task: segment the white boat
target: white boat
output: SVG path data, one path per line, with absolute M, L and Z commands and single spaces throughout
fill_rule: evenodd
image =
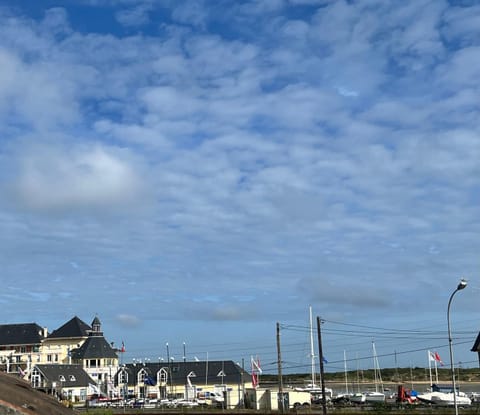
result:
M 364 393 L 365 397 L 365 402 L 384 402 L 385 400 L 385 394 L 382 392 L 373 391 L 369 391 Z
M 361 404 L 366 402 L 366 397 L 365 393 L 358 392 L 349 395 L 348 398 L 352 403 Z
M 306 386 L 302 387 L 298 387 L 294 388 L 295 391 L 304 392 L 308 392 L 312 394 L 312 398 L 320 399 L 322 395 L 322 388 L 319 386 L 315 384 L 307 384 Z M 333 389 L 326 387 L 325 388 L 325 396 L 327 401 L 331 400 L 333 393 Z
M 433 384 L 431 391 L 416 395 L 418 399 L 423 402 L 428 403 L 435 405 L 442 406 L 452 406 L 455 404 L 453 391 L 451 387 L 441 387 L 437 385 Z M 455 398 L 457 405 L 462 406 L 467 406 L 471 405 L 471 399 L 463 392 L 457 390 Z
M 346 385 L 346 395 L 348 395 L 348 400 L 353 403 L 357 404 L 361 404 L 365 403 L 366 399 L 366 397 L 364 393 L 360 392 L 360 389 L 356 392 L 348 393 L 348 388 Z M 359 375 L 358 360 L 358 356 L 357 359 L 357 384 L 359 387 L 360 383 Z M 346 357 L 344 352 L 344 361 L 346 362 Z M 345 372 L 346 370 L 346 363 L 345 364 Z
M 366 402 L 384 402 L 386 397 L 383 391 L 383 381 L 382 381 L 380 369 L 376 352 L 375 344 L 372 342 L 373 351 L 374 365 L 374 373 L 375 391 L 369 391 L 364 393 Z
M 339 403 L 347 401 L 348 402 L 357 403 L 359 404 L 365 402 L 365 395 L 361 393 L 354 393 L 349 391 L 348 384 L 348 374 L 347 365 L 346 352 L 344 349 L 344 362 L 345 384 L 345 392 L 337 394 L 332 400 Z

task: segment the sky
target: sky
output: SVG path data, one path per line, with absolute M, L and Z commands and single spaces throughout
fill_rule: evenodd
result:
M 52 331 L 76 315 L 89 324 L 98 315 L 107 340 L 126 346 L 122 361 L 164 359 L 167 353 L 174 359 L 200 359 L 246 361 L 257 355 L 268 374 L 277 371 L 277 344 L 281 349 L 284 371 L 309 371 L 311 334 L 318 346 L 316 318 L 320 316 L 323 351 L 328 360 L 326 370 L 371 366 L 374 345 L 382 367 L 428 366 L 427 350 L 437 350 L 448 365 L 447 304 L 461 277 L 468 279 L 468 288 L 455 294 L 450 309 L 455 364 L 478 368 L 478 356 L 470 351 L 480 328 L 479 294 L 480 246 L 480 84 L 480 4 L 475 1 L 411 0 L 402 1 L 256 0 L 43 0 L 0 0 L 0 251 L 2 324 L 34 322 Z M 314 317 L 310 331 L 309 306 Z

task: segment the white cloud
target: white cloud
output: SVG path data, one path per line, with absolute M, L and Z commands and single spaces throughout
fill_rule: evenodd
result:
M 55 77 L 52 63 L 43 62 L 38 64 L 23 63 L 14 53 L 0 48 L 0 64 L 3 69 L 0 78 L 0 120 L 6 124 L 27 124 L 39 129 L 56 128 L 74 121 L 78 119 L 78 109 L 76 102 L 72 100 L 73 94 L 72 85 L 66 80 L 59 80 Z
M 20 202 L 29 209 L 64 211 L 105 208 L 105 209 L 120 210 L 126 205 L 134 205 L 142 188 L 142 182 L 133 168 L 127 161 L 101 147 L 91 148 L 78 148 L 60 150 L 55 148 L 43 146 L 34 148 L 32 152 L 23 154 L 20 161 L 19 174 L 12 186 Z
M 185 24 L 189 24 L 200 27 L 204 28 L 207 18 L 208 8 L 206 8 L 204 2 L 187 2 L 185 3 L 177 4 L 172 12 L 172 19 L 177 22 Z
M 117 323 L 124 327 L 131 328 L 135 328 L 141 325 L 141 322 L 139 318 L 133 315 L 129 314 L 118 314 L 116 317 Z
M 116 13 L 116 19 L 123 25 L 128 27 L 131 26 L 141 26 L 150 22 L 149 11 L 152 9 L 152 5 L 143 3 L 135 7 L 121 10 Z

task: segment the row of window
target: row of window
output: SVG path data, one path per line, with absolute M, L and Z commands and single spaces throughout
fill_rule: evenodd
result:
M 166 369 L 162 367 L 157 374 L 157 379 L 159 383 L 166 383 L 168 379 L 168 373 Z M 118 376 L 118 383 L 123 384 L 128 384 L 128 374 L 126 370 L 121 370 Z M 140 383 L 144 383 L 147 377 L 148 377 L 148 373 L 146 371 L 142 370 L 137 374 L 137 382 Z
M 14 348 L 16 347 L 10 346 L 4 346 L 0 347 L 0 350 L 13 350 L 13 353 L 21 353 L 25 354 L 26 353 L 39 352 L 40 348 L 40 346 L 36 345 L 32 346 L 21 346 Z
M 37 388 L 41 386 L 41 373 L 36 369 L 34 369 L 33 373 L 32 371 L 31 382 L 33 387 Z M 63 375 L 59 375 L 58 380 L 61 382 L 65 382 L 66 380 L 65 376 Z M 69 381 L 73 382 L 76 381 L 76 377 L 73 375 L 69 375 Z
M 63 382 L 67 381 L 66 380 L 64 375 L 60 375 L 59 377 L 59 381 Z M 69 381 L 76 381 L 76 379 L 74 375 L 70 375 L 69 377 Z

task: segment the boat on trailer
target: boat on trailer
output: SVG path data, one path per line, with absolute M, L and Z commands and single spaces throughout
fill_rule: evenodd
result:
M 471 405 L 471 399 L 464 392 L 460 392 L 457 388 L 454 398 L 453 388 L 449 386 L 441 386 L 433 384 L 430 391 L 417 395 L 417 399 L 425 403 L 429 403 L 433 405 L 442 406 L 453 406 L 456 400 L 457 405 L 462 406 L 467 406 Z

